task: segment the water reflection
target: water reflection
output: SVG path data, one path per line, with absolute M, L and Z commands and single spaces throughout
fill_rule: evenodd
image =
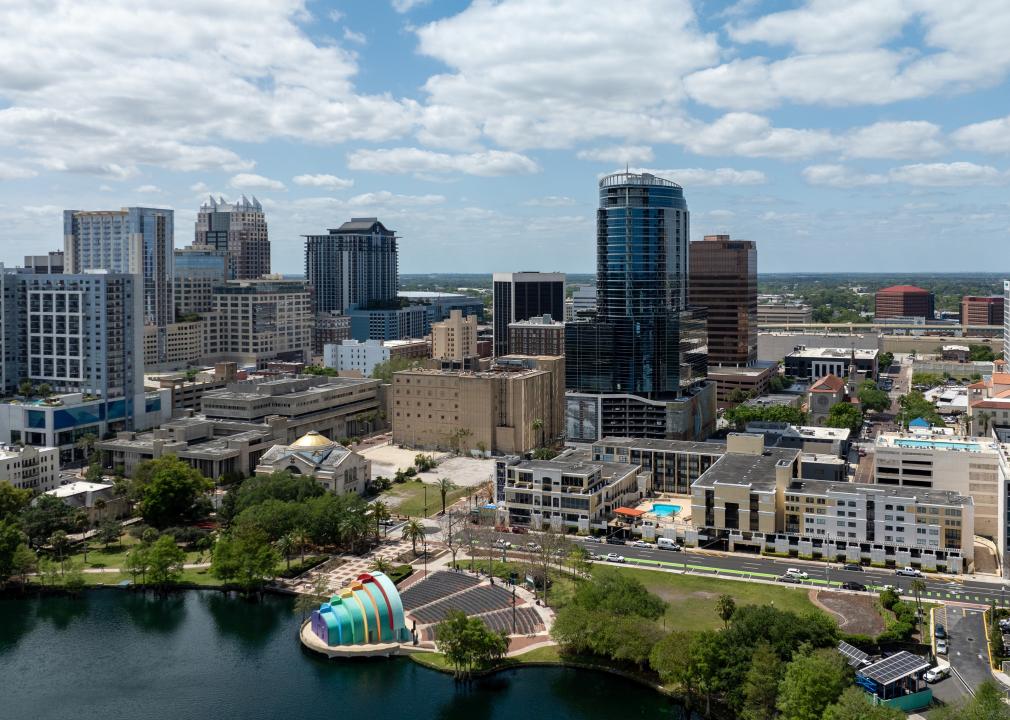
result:
M 36 624 L 36 602 L 26 598 L 24 599 L 0 599 L 0 654 L 15 647 L 21 639 L 33 631 Z
M 178 629 L 186 618 L 186 595 L 182 593 L 156 594 L 152 593 L 132 591 L 122 591 L 125 595 L 122 606 L 128 616 L 139 628 L 147 632 L 155 632 L 163 634 L 171 633 Z
M 72 596 L 60 595 L 46 598 L 36 603 L 38 619 L 50 622 L 57 630 L 65 630 L 78 619 L 86 617 L 89 611 L 88 594 L 83 594 Z
M 220 635 L 239 640 L 247 648 L 260 648 L 267 644 L 282 623 L 289 625 L 293 635 L 295 631 L 297 618 L 291 610 L 290 600 L 269 596 L 259 597 L 245 597 L 231 593 L 210 592 L 201 594 L 200 598 L 209 611 Z

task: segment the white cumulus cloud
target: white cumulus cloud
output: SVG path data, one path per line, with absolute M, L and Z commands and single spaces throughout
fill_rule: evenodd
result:
M 240 173 L 233 176 L 229 181 L 229 185 L 234 188 L 241 190 L 282 190 L 286 188 L 282 182 L 261 175 L 250 173 Z
M 350 179 L 346 179 L 330 174 L 304 174 L 293 177 L 292 182 L 300 186 L 324 188 L 330 190 L 336 190 L 349 188 L 354 185 L 354 181 Z
M 738 170 L 730 168 L 705 169 L 701 168 L 662 169 L 632 168 L 633 172 L 645 172 L 664 178 L 672 180 L 686 188 L 693 186 L 753 185 L 765 183 L 767 179 L 764 173 L 756 170 Z
M 616 163 L 640 163 L 649 162 L 655 158 L 651 147 L 638 145 L 616 146 L 593 148 L 578 151 L 576 155 L 580 159 L 611 164 Z
M 388 149 L 354 151 L 348 156 L 347 163 L 350 169 L 393 174 L 414 173 L 451 173 L 455 172 L 479 176 L 495 176 L 537 173 L 540 169 L 536 162 L 524 155 L 514 152 L 493 150 L 460 154 L 441 153 L 415 148 L 404 147 Z

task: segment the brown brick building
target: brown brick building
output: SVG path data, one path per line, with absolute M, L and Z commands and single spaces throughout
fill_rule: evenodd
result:
M 757 359 L 757 252 L 755 242 L 746 240 L 731 240 L 729 235 L 708 235 L 702 241 L 690 242 L 689 273 L 689 289 L 690 305 L 708 307 L 708 351 L 709 365 L 747 366 Z
M 935 316 L 935 298 L 932 292 L 915 286 L 901 285 L 881 289 L 875 295 L 875 319 L 879 321 L 891 318 L 910 317 L 920 317 L 931 321 Z

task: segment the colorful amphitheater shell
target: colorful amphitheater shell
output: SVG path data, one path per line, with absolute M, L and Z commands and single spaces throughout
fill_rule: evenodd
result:
M 402 603 L 394 583 L 382 572 L 360 574 L 356 581 L 336 593 L 311 614 L 311 626 L 312 632 L 328 646 L 341 646 L 405 642 L 410 636 L 405 621 Z

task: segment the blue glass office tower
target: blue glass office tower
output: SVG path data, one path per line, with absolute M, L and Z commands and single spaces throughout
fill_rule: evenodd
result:
M 586 440 L 617 434 L 639 437 L 693 437 L 705 435 L 710 427 L 708 412 L 710 388 L 706 387 L 707 357 L 704 311 L 688 307 L 687 294 L 689 231 L 689 213 L 681 185 L 649 174 L 619 173 L 604 177 L 599 182 L 600 204 L 597 214 L 597 313 L 594 321 L 566 324 L 566 382 L 569 392 L 569 439 Z M 703 395 L 704 408 L 694 413 L 699 395 Z

